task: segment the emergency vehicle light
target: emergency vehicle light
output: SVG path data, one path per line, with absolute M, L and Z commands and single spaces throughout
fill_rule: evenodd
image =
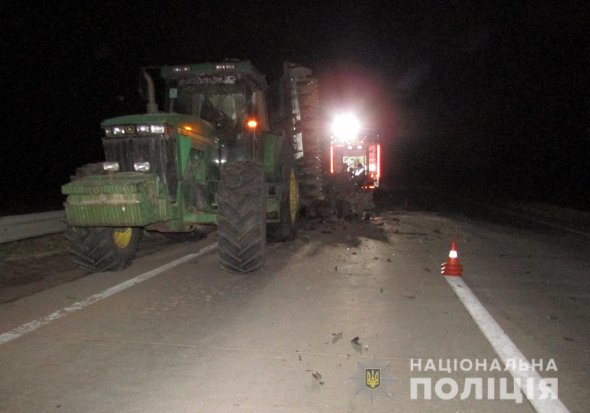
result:
M 332 132 L 334 136 L 335 140 L 342 142 L 350 141 L 356 138 L 360 130 L 360 123 L 355 115 L 349 114 L 340 114 L 334 118 L 332 125 Z

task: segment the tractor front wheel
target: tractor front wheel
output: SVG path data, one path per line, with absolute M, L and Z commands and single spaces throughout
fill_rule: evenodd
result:
M 264 175 L 262 167 L 258 163 L 251 161 L 235 161 L 225 165 L 222 171 L 219 185 L 218 200 L 218 229 L 220 238 L 219 245 L 219 253 L 222 266 L 230 272 L 247 273 L 260 269 L 263 265 L 266 245 L 266 205 Z
M 70 252 L 74 262 L 82 268 L 94 272 L 113 271 L 120 270 L 130 265 L 135 257 L 139 244 L 141 233 L 141 229 L 128 227 L 124 228 L 100 227 L 72 227 L 66 232 L 66 236 L 70 242 Z

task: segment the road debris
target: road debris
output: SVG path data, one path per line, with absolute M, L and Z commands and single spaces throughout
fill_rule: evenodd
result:
M 332 333 L 333 338 L 332 339 L 332 344 L 333 344 L 339 341 L 343 336 L 343 332 L 338 332 L 340 333 Z
M 314 370 L 310 370 L 308 369 L 304 371 L 312 372 L 312 377 L 318 381 L 320 385 L 324 385 L 324 381 L 320 380 L 322 379 L 322 375 L 318 372 Z
M 357 335 L 357 337 L 355 337 L 351 340 L 351 344 L 354 350 L 361 354 L 363 353 L 363 346 L 361 342 L 360 343 L 360 339 Z

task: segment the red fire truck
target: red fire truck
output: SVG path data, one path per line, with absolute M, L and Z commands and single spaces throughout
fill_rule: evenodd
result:
M 379 135 L 363 135 L 359 134 L 359 130 L 358 121 L 351 115 L 343 115 L 336 118 L 332 126 L 332 135 L 330 147 L 330 159 L 329 170 L 331 174 L 341 172 L 344 167 L 351 176 L 351 179 L 357 182 L 365 189 L 376 189 L 379 185 L 381 174 L 381 147 L 379 139 Z

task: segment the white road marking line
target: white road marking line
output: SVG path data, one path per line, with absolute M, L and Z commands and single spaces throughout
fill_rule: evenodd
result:
M 33 321 L 27 323 L 7 332 L 0 334 L 0 345 L 4 344 L 36 330 L 75 311 L 80 310 L 116 294 L 138 284 L 150 279 L 159 274 L 186 262 L 203 255 L 217 248 L 218 243 L 216 242 L 195 253 L 189 254 L 159 267 L 144 273 L 92 296 L 82 301 L 73 304 L 67 307 Z
M 460 277 L 445 276 L 458 297 L 501 359 L 506 364 L 508 360 L 521 360 L 526 369 L 514 368 L 509 369 L 512 376 L 520 379 L 521 389 L 527 399 L 528 397 L 526 387 L 527 379 L 531 378 L 537 383 L 542 379 L 536 370 L 532 370 L 530 363 L 503 330 Z M 567 407 L 558 399 L 542 399 L 534 397 L 528 399 L 537 412 L 542 413 L 569 413 Z

